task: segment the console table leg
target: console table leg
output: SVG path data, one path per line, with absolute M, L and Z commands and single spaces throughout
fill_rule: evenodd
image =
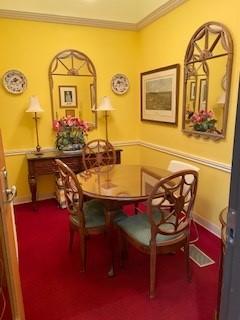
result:
M 37 186 L 37 182 L 35 176 L 29 176 L 28 179 L 30 189 L 31 193 L 31 197 L 32 201 L 33 209 L 36 210 L 36 198 Z

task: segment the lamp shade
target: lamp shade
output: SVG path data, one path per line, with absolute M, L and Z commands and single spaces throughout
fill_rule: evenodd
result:
M 44 111 L 41 106 L 39 100 L 37 96 L 31 96 L 30 99 L 29 106 L 27 110 L 25 111 L 28 112 L 42 112 Z
M 109 111 L 114 110 L 114 109 L 111 104 L 110 98 L 106 96 L 104 96 L 99 106 L 97 107 L 97 111 Z

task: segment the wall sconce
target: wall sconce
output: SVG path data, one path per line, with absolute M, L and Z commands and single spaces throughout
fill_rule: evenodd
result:
M 41 106 L 37 96 L 31 96 L 30 99 L 29 106 L 26 112 L 30 112 L 34 113 L 34 117 L 33 118 L 35 121 L 36 135 L 37 139 L 37 143 L 36 150 L 35 154 L 39 155 L 43 154 L 41 152 L 41 147 L 39 144 L 38 124 L 38 122 L 39 116 L 38 118 L 37 113 L 42 112 L 44 111 Z
M 108 141 L 108 111 L 110 111 L 114 110 L 114 109 L 111 104 L 110 98 L 106 96 L 104 96 L 100 104 L 97 108 L 96 111 L 104 111 L 105 113 L 105 118 L 106 134 L 106 140 Z

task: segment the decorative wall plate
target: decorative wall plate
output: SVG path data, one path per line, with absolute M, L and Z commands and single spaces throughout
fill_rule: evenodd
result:
M 129 81 L 127 77 L 123 74 L 117 74 L 115 75 L 114 75 L 111 81 L 111 85 L 112 89 L 113 92 L 119 95 L 125 94 L 128 91 L 129 87 Z
M 3 85 L 5 89 L 9 92 L 13 94 L 20 94 L 25 90 L 27 86 L 27 82 L 26 78 L 20 71 L 14 70 L 8 70 L 3 76 Z

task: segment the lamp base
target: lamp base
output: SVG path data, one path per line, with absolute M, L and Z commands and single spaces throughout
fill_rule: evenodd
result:
M 34 154 L 39 156 L 43 155 L 43 152 L 41 152 L 41 148 L 38 144 L 36 147 L 36 152 L 35 150 Z

